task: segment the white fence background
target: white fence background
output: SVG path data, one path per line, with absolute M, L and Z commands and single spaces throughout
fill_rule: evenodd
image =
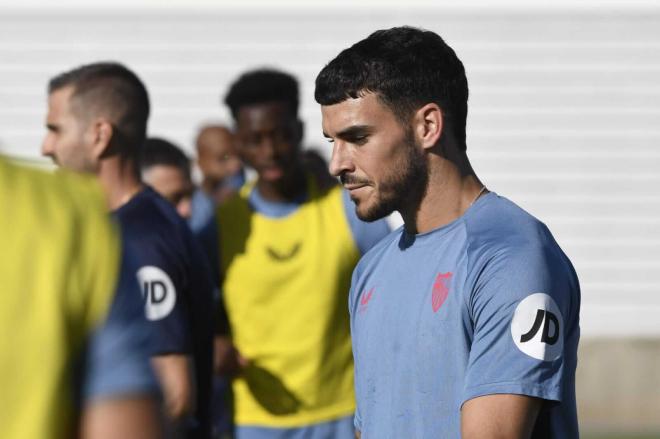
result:
M 210 121 L 231 122 L 221 100 L 229 83 L 243 70 L 259 66 L 276 66 L 298 75 L 302 88 L 302 117 L 306 123 L 306 144 L 330 152 L 321 135 L 319 108 L 313 100 L 313 80 L 324 64 L 341 50 L 376 29 L 406 24 L 421 26 L 438 32 L 453 46 L 466 65 L 471 90 L 468 126 L 468 149 L 476 171 L 489 188 L 515 201 L 547 223 L 573 262 L 583 285 L 582 321 L 583 336 L 660 336 L 660 5 L 625 6 L 592 2 L 577 8 L 564 1 L 552 7 L 498 7 L 474 4 L 462 8 L 422 5 L 404 8 L 385 3 L 374 7 L 334 6 L 327 0 L 322 6 L 212 7 L 158 9 L 155 5 L 137 8 L 125 2 L 110 9 L 88 7 L 60 9 L 43 2 L 36 7 L 18 9 L 0 5 L 0 149 L 7 154 L 36 159 L 44 131 L 47 80 L 53 75 L 82 63 L 111 59 L 126 63 L 144 79 L 151 94 L 153 109 L 149 133 L 172 139 L 192 153 L 192 141 L 200 124 Z

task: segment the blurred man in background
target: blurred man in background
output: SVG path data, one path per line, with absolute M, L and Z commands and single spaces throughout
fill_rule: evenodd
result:
M 13 165 L 0 156 L 0 205 L 11 207 L 12 214 L 0 216 L 1 235 L 0 274 L 2 281 L 2 305 L 0 309 L 0 407 L 0 428 L 5 439 L 44 438 L 145 439 L 161 437 L 157 405 L 158 389 L 150 367 L 147 347 L 148 335 L 137 284 L 125 257 L 121 258 L 121 246 L 117 232 L 107 216 L 103 194 L 93 181 L 65 173 L 51 175 Z
M 195 191 L 192 201 L 192 216 L 189 223 L 193 231 L 199 231 L 211 221 L 214 215 L 217 205 L 225 201 L 239 189 L 245 182 L 244 176 L 240 161 L 237 155 L 234 143 L 234 136 L 226 127 L 219 125 L 210 125 L 202 128 L 199 133 L 196 141 L 197 157 L 197 164 L 202 174 L 202 181 L 199 189 Z
M 140 152 L 145 139 L 149 107 L 147 91 L 138 77 L 124 66 L 114 63 L 96 63 L 83 66 L 56 76 L 49 83 L 48 114 L 46 124 L 48 130 L 41 151 L 62 167 L 96 175 L 106 194 L 110 208 L 120 223 L 129 248 L 136 256 L 138 267 L 136 275 L 142 288 L 146 316 L 155 336 L 150 345 L 153 363 L 164 390 L 165 407 L 172 429 L 187 437 L 209 437 L 209 402 L 212 348 L 212 286 L 203 257 L 188 227 L 169 203 L 141 182 L 138 166 Z
M 365 438 L 397 437 L 496 438 L 578 438 L 575 392 L 575 375 L 579 330 L 580 293 L 577 277 L 570 262 L 544 225 L 508 200 L 488 191 L 475 174 L 466 153 L 466 127 L 468 88 L 464 67 L 453 50 L 435 33 L 407 27 L 378 31 L 339 54 L 317 76 L 315 98 L 322 105 L 323 133 L 334 144 L 330 169 L 350 192 L 359 218 L 372 221 L 398 210 L 406 225 L 379 243 L 360 262 L 354 273 L 350 299 L 351 323 L 356 368 L 357 428 Z
M 236 438 L 353 438 L 352 414 L 354 410 L 353 371 L 346 302 L 351 273 L 360 255 L 389 232 L 384 221 L 367 224 L 358 220 L 348 198 L 338 185 L 321 188 L 315 175 L 305 170 L 299 153 L 304 127 L 298 116 L 299 97 L 297 80 L 288 74 L 271 69 L 246 72 L 231 87 L 225 99 L 236 122 L 236 145 L 242 160 L 256 171 L 258 177 L 217 209 L 217 222 L 201 233 L 220 276 L 224 304 L 230 325 L 230 334 L 217 340 L 217 352 L 224 355 L 219 372 L 229 375 L 236 374 L 234 382 Z
M 148 138 L 145 142 L 141 156 L 140 164 L 142 180 L 168 201 L 174 205 L 179 215 L 186 219 L 191 217 L 191 200 L 194 189 L 191 177 L 190 160 L 182 150 L 171 142 L 161 138 Z
M 162 196 L 176 207 L 177 211 L 183 218 L 190 219 L 190 202 L 193 185 L 190 175 L 190 161 L 183 151 L 171 142 L 158 138 L 148 138 L 145 143 L 141 157 L 141 171 L 143 180 Z M 211 416 L 215 437 L 230 437 L 232 430 L 230 395 L 227 377 L 213 376 L 212 404 L 213 412 Z M 213 213 L 211 209 L 210 216 L 206 220 L 207 224 L 212 218 Z M 214 298 L 218 300 L 218 295 L 214 293 Z M 226 316 L 221 319 L 226 321 Z

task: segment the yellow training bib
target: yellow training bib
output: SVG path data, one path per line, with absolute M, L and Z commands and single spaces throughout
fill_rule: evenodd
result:
M 322 194 L 310 182 L 308 200 L 292 213 L 282 218 L 270 218 L 252 210 L 248 201 L 251 185 L 218 209 L 221 270 L 223 277 L 223 293 L 235 345 L 251 363 L 245 373 L 234 381 L 236 424 L 272 427 L 296 427 L 327 421 L 351 414 L 355 408 L 353 386 L 353 369 L 347 301 L 352 271 L 359 258 L 359 252 L 353 239 L 343 205 L 341 189 L 337 186 Z
M 0 204 L 3 210 L 0 221 L 0 360 L 0 435 L 3 439 L 50 438 L 74 438 L 74 370 L 87 336 L 107 314 L 117 278 L 120 246 L 116 232 L 110 222 L 100 190 L 97 185 L 87 179 L 65 173 L 56 176 L 10 164 L 0 157 Z

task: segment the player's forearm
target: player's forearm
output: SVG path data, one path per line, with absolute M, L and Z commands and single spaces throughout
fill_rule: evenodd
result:
M 155 371 L 163 390 L 165 403 L 165 409 L 168 416 L 172 421 L 177 421 L 182 419 L 193 411 L 193 386 L 191 360 L 189 356 L 177 354 L 152 357 L 152 362 Z
M 461 427 L 463 439 L 530 439 L 543 400 L 522 395 L 500 394 L 478 397 L 466 402 L 461 411 Z
M 111 399 L 101 399 L 88 404 L 84 409 L 81 420 L 80 435 L 81 439 L 154 439 L 162 437 L 162 431 L 159 419 L 156 401 L 148 396 L 130 396 L 130 397 Z

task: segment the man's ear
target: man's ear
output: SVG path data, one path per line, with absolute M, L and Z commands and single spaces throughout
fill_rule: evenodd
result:
M 94 158 L 98 159 L 104 157 L 110 152 L 114 131 L 114 127 L 107 119 L 99 118 L 93 122 L 93 138 L 92 153 Z
M 442 134 L 443 128 L 443 117 L 442 110 L 436 103 L 428 103 L 417 110 L 413 117 L 413 128 L 416 139 L 424 149 L 429 149 L 434 147 L 438 144 Z

